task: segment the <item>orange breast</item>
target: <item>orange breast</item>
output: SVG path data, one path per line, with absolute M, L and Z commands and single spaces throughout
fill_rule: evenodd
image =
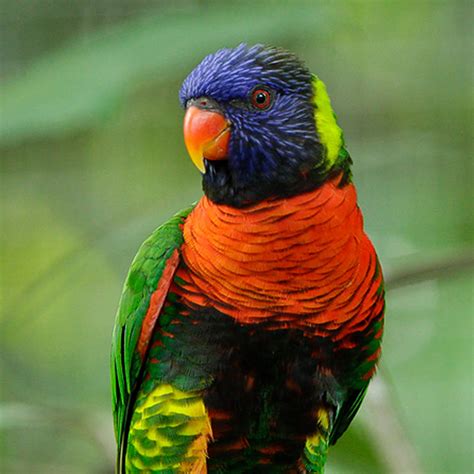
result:
M 266 322 L 277 327 L 287 326 L 309 328 L 321 334 L 333 333 L 344 326 L 344 334 L 352 329 L 359 331 L 367 326 L 376 307 L 384 304 L 378 295 L 382 277 L 378 270 L 375 252 L 363 229 L 362 215 L 357 205 L 355 187 L 351 184 L 339 187 L 340 176 L 311 192 L 285 199 L 270 200 L 242 209 L 214 204 L 204 196 L 184 223 L 184 243 L 181 250 L 184 264 L 176 272 L 183 282 L 176 290 L 190 308 L 212 307 L 244 323 Z

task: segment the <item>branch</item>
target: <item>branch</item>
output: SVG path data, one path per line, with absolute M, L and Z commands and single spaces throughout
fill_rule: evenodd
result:
M 445 278 L 464 271 L 474 268 L 474 250 L 470 248 L 464 251 L 448 256 L 439 257 L 425 263 L 419 263 L 409 266 L 397 271 L 388 272 L 385 279 L 385 283 L 388 290 L 399 288 L 423 281 L 439 278 Z

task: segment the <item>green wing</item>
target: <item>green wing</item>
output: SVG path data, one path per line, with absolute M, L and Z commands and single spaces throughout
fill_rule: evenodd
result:
M 178 251 L 183 242 L 181 225 L 194 206 L 175 215 L 167 222 L 158 228 L 153 233 L 142 245 L 133 261 L 126 279 L 117 314 L 113 334 L 111 357 L 111 376 L 114 423 L 117 442 L 120 452 L 131 413 L 134 393 L 138 385 L 147 348 L 153 328 L 150 324 L 156 322 L 154 318 L 145 317 L 149 311 L 150 302 L 154 293 L 162 296 L 162 304 L 169 289 L 174 273 L 179 262 Z M 155 318 L 159 313 L 161 306 L 155 302 Z
M 342 405 L 339 411 L 334 424 L 332 428 L 329 440 L 330 445 L 334 445 L 336 442 L 348 428 L 359 409 L 365 396 L 369 384 L 367 383 L 364 387 L 359 390 L 352 390 Z

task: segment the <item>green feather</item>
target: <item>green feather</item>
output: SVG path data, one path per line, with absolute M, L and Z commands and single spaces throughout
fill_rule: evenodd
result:
M 143 243 L 133 261 L 126 279 L 116 318 L 113 334 L 111 357 L 111 374 L 114 424 L 116 437 L 118 445 L 122 445 L 124 433 L 127 428 L 127 421 L 130 415 L 132 395 L 137 386 L 142 366 L 142 361 L 136 349 L 137 344 L 141 329 L 150 301 L 151 295 L 155 290 L 168 260 L 174 251 L 180 248 L 183 242 L 181 225 L 194 206 L 180 212 L 154 231 L 150 237 Z

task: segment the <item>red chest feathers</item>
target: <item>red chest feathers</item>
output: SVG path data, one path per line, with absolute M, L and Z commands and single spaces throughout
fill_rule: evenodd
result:
M 382 278 L 373 248 L 363 230 L 362 215 L 357 205 L 355 188 L 350 184 L 338 188 L 339 176 L 314 191 L 290 198 L 266 201 L 243 209 L 214 204 L 204 196 L 184 224 L 184 243 L 181 250 L 183 262 L 176 275 L 186 282 L 177 289 L 186 304 L 192 307 L 213 307 L 243 323 L 267 322 L 279 327 L 287 326 L 309 328 L 321 334 L 332 333 L 344 325 L 344 334 L 368 324 L 376 306 L 383 304 L 379 295 Z

